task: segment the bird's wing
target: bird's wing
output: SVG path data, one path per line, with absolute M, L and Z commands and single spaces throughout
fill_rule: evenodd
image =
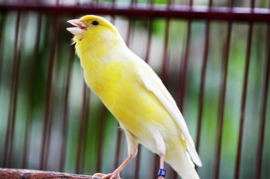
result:
M 179 126 L 185 140 L 187 148 L 195 164 L 199 165 L 197 166 L 202 166 L 202 164 L 200 158 L 197 153 L 192 139 L 190 135 L 187 127 L 183 117 L 178 108 L 174 100 L 159 78 L 151 68 L 146 64 L 140 64 L 139 67 L 140 65 L 139 73 L 140 79 L 146 88 L 148 90 L 152 92 L 160 101 L 171 115 L 176 122 Z

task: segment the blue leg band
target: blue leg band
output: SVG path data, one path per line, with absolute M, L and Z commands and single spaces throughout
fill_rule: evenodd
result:
M 165 178 L 166 172 L 166 170 L 164 169 L 159 169 L 158 176 L 161 176 Z

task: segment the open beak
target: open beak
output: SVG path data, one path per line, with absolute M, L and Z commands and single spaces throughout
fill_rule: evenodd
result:
M 86 25 L 79 19 L 75 19 L 67 21 L 69 23 L 77 27 L 73 27 L 67 28 L 68 31 L 74 35 L 80 35 L 84 32 L 83 31 L 87 29 Z

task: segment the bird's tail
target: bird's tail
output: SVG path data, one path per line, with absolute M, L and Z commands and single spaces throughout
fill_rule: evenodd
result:
M 179 146 L 181 147 L 177 147 L 177 150 L 173 149 L 175 150 L 166 153 L 165 158 L 166 161 L 182 178 L 183 179 L 199 179 L 199 177 L 194 167 L 194 165 L 189 155 L 186 150 L 183 146 Z

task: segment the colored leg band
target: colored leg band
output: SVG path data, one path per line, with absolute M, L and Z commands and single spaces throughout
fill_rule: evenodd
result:
M 163 176 L 164 178 L 166 174 L 166 170 L 164 169 L 159 169 L 158 176 Z

